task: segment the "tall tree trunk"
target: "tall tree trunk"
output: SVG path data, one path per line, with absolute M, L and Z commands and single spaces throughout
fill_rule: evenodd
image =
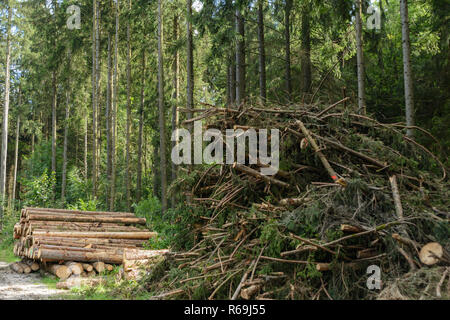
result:
M 286 86 L 286 90 L 288 95 L 288 99 L 291 99 L 292 91 L 291 65 L 290 50 L 290 17 L 292 6 L 292 0 L 286 0 L 285 5 L 285 68 Z
M 236 104 L 239 105 L 242 103 L 245 98 L 245 37 L 244 20 L 241 13 L 238 8 L 236 11 L 236 37 L 237 35 L 236 44 Z
M 20 116 L 19 114 L 17 118 L 16 133 L 15 147 L 14 166 L 14 174 L 13 179 L 12 194 L 11 198 L 13 205 L 16 198 L 16 185 L 17 181 L 18 161 L 18 150 L 19 146 L 20 130 Z
M 259 60 L 259 77 L 260 97 L 262 102 L 265 102 L 267 93 L 266 86 L 266 74 L 265 51 L 264 28 L 264 9 L 263 11 L 264 0 L 258 0 L 258 38 Z
M 188 110 L 186 115 L 187 119 L 192 119 L 192 113 L 191 111 L 194 107 L 193 95 L 194 89 L 194 81 L 193 58 L 193 49 L 192 26 L 191 22 L 192 16 L 192 0 L 187 0 L 187 16 L 186 18 L 187 34 L 187 89 L 186 106 Z
M 226 91 L 226 100 L 227 106 L 230 106 L 231 104 L 231 79 L 230 64 L 228 64 L 227 67 L 227 74 Z
M 67 81 L 66 96 L 65 116 L 64 125 L 63 150 L 63 164 L 62 171 L 61 194 L 61 201 L 64 202 L 65 198 L 66 185 L 67 169 L 67 160 L 68 138 L 69 117 L 70 115 L 70 99 L 71 83 L 69 77 Z M 68 62 L 68 71 L 70 74 L 71 68 L 71 52 L 69 47 L 68 58 L 67 56 Z
M 52 174 L 56 174 L 56 151 L 57 129 L 57 98 L 56 71 L 53 71 L 52 74 L 52 126 L 51 124 L 52 132 L 52 149 L 51 170 Z M 53 190 L 54 194 L 57 190 Z
M 107 83 L 106 108 L 105 115 L 106 121 L 106 136 L 107 144 L 106 148 L 107 154 L 107 188 L 105 194 L 106 203 L 109 204 L 109 191 L 111 187 L 111 144 L 112 128 L 111 130 L 112 122 L 112 113 L 111 109 L 112 101 L 112 69 L 111 46 L 111 34 L 109 31 L 108 34 L 107 71 L 108 76 Z
M 57 135 L 56 137 L 57 132 L 56 128 L 57 122 L 56 120 L 57 116 L 57 98 L 56 71 L 53 71 L 52 74 L 52 126 L 51 124 L 52 132 L 52 154 L 51 171 L 52 173 L 56 173 L 56 143 Z
M 179 92 L 179 54 L 178 49 L 176 49 L 175 58 L 172 65 L 173 81 L 173 92 L 172 99 L 173 97 L 172 112 L 172 117 L 171 121 L 172 131 L 173 132 L 177 129 L 179 122 L 178 106 Z M 179 30 L 178 16 L 176 13 L 173 20 L 173 39 L 174 43 L 177 43 Z M 172 160 L 171 165 L 171 181 L 174 182 L 177 178 L 177 167 Z M 176 204 L 176 199 L 175 194 L 176 193 L 172 192 L 171 203 L 171 207 L 174 208 Z M 172 144 L 172 148 L 176 145 L 175 140 Z
M 167 209 L 167 205 L 166 190 L 167 186 L 166 163 L 166 153 L 165 146 L 166 148 L 165 125 L 164 91 L 163 48 L 163 37 L 162 6 L 162 0 L 158 0 L 158 96 L 159 118 L 160 142 L 160 159 L 161 181 L 161 193 L 162 213 L 165 213 Z
M 57 134 L 57 81 L 56 66 L 55 66 L 52 73 L 52 120 L 51 125 L 52 135 L 51 150 L 52 148 L 51 169 L 51 174 L 56 174 L 56 156 Z M 56 1 L 53 1 L 53 11 L 55 27 L 56 27 L 56 15 L 57 5 Z M 53 201 L 56 195 L 56 190 L 54 187 L 53 192 Z M 53 37 L 53 47 L 56 49 L 55 39 Z
M 31 154 L 35 153 L 34 152 L 35 146 L 35 131 L 34 127 L 32 131 L 31 144 Z M 32 120 L 34 124 L 35 122 L 35 111 L 33 107 L 32 116 Z
M 231 104 L 234 104 L 236 101 L 236 70 L 235 57 L 231 56 L 229 60 L 230 60 L 229 64 L 230 82 L 230 100 Z
M 312 83 L 311 74 L 311 46 L 310 35 L 311 31 L 310 26 L 310 18 L 311 6 L 309 2 L 304 4 L 302 11 L 302 19 L 301 42 L 302 49 L 301 60 L 301 69 L 302 89 L 301 87 L 303 93 L 309 93 L 311 90 L 311 81 Z
M 17 117 L 16 132 L 15 148 L 14 165 L 14 174 L 13 179 L 12 194 L 11 198 L 13 205 L 16 198 L 16 186 L 17 182 L 18 162 L 18 150 L 19 146 L 20 130 L 20 115 L 19 113 Z M 21 107 L 22 103 L 22 94 L 21 87 L 19 87 L 18 110 Z
M 357 66 L 358 88 L 358 112 L 364 114 L 366 113 L 365 96 L 365 78 L 363 49 L 362 28 L 362 21 L 361 17 L 362 13 L 362 5 L 361 0 L 356 0 L 356 11 L 355 22 L 356 34 L 357 56 Z
M 92 119 L 92 128 L 93 132 L 92 145 L 92 176 L 93 192 L 94 198 L 96 197 L 97 183 L 97 171 L 96 173 L 97 165 L 97 129 L 96 127 L 97 123 L 96 119 L 97 109 L 97 48 L 96 44 L 97 37 L 96 33 L 97 29 L 97 18 L 96 20 L 97 12 L 97 0 L 93 0 L 93 30 L 92 39 L 93 37 L 92 48 L 92 112 L 93 110 Z
M 402 29 L 402 40 L 403 58 L 404 80 L 405 102 L 406 119 L 406 123 L 408 127 L 407 132 L 407 136 L 412 137 L 414 136 L 414 129 L 410 127 L 414 126 L 414 101 L 413 86 L 412 77 L 411 62 L 410 57 L 411 53 L 409 31 L 408 4 L 408 0 L 400 0 L 400 6 Z
M 96 164 L 97 166 L 95 171 L 96 173 L 96 178 L 97 182 L 100 170 L 100 166 L 101 138 L 101 107 L 102 103 L 101 101 L 102 97 L 101 90 L 101 62 L 100 39 L 101 29 L 100 16 L 101 15 L 100 8 L 100 4 L 97 0 L 97 12 L 96 17 L 97 21 L 96 34 L 96 104 L 97 108 L 96 119 L 97 139 L 96 144 Z M 96 194 L 93 196 L 96 197 Z
M 0 213 L 0 230 L 2 230 L 3 220 L 3 204 L 5 199 L 6 179 L 7 152 L 8 142 L 8 127 L 10 92 L 10 75 L 11 43 L 11 25 L 12 9 L 11 5 L 8 0 L 7 4 L 8 8 L 8 20 L 7 33 L 6 56 L 5 86 L 3 115 L 2 136 L 2 143 L 0 165 L 0 204 L 1 208 Z
M 116 169 L 116 149 L 117 117 L 118 93 L 118 53 L 119 31 L 119 0 L 117 0 L 116 7 L 115 31 L 114 52 L 114 71 L 113 80 L 114 84 L 113 87 L 112 112 L 112 122 L 111 126 L 112 131 L 111 140 L 111 181 L 109 210 L 112 211 L 114 210 L 115 198 L 115 191 Z
M 85 122 L 84 143 L 84 177 L 86 182 L 88 179 L 88 125 L 89 121 L 88 120 L 88 115 L 86 111 Z
M 137 203 L 141 200 L 142 190 L 142 161 L 143 139 L 144 112 L 145 94 L 145 90 L 144 92 L 145 87 L 146 71 L 146 63 L 145 49 L 142 50 L 142 71 L 141 86 L 140 99 L 139 118 L 139 122 L 138 145 L 138 150 L 137 173 L 136 199 Z
M 63 153 L 63 163 L 62 174 L 61 195 L 61 201 L 65 200 L 66 183 L 67 169 L 67 159 L 68 137 L 68 131 L 70 112 L 70 96 L 69 89 L 67 89 L 66 94 L 66 100 L 65 117 L 64 132 Z
M 128 19 L 127 26 L 127 109 L 126 132 L 126 168 L 125 177 L 126 197 L 126 201 L 127 209 L 129 212 L 131 208 L 130 179 L 130 148 L 131 140 L 130 142 L 131 126 L 131 37 L 130 22 Z M 131 0 L 128 1 L 129 8 L 131 11 Z

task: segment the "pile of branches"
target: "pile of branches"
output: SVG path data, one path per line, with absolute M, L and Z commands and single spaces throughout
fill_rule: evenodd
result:
M 147 290 L 161 291 L 160 297 L 207 299 L 349 299 L 375 298 L 379 291 L 367 287 L 367 267 L 374 264 L 380 268 L 382 277 L 378 284 L 418 269 L 450 263 L 448 254 L 450 229 L 448 207 L 449 195 L 447 169 L 438 156 L 406 134 L 407 127 L 401 123 L 385 124 L 368 115 L 356 114 L 346 98 L 330 105 L 272 105 L 244 104 L 235 108 L 221 108 L 205 104 L 205 109 L 181 110 L 195 113 L 194 118 L 183 122 L 189 126 L 195 121 L 202 120 L 204 128 L 218 128 L 223 132 L 229 128 L 279 129 L 281 133 L 280 142 L 280 168 L 275 176 L 260 175 L 261 163 L 249 165 L 237 164 L 231 165 L 213 164 L 179 168 L 183 173 L 172 187 L 183 190 L 187 207 L 192 208 L 191 216 L 183 220 L 189 232 L 184 234 L 184 243 L 191 241 L 192 245 L 188 251 L 175 255 L 163 278 L 149 277 L 146 281 Z M 438 143 L 429 132 L 414 126 L 416 136 L 427 136 Z

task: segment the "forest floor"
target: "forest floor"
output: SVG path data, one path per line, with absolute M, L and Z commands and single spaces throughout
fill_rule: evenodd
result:
M 21 274 L 17 274 L 12 270 L 7 262 L 0 261 L 0 300 L 32 300 L 63 299 L 63 295 L 64 291 L 53 288 L 44 282 L 46 278 L 42 278 L 39 273 Z

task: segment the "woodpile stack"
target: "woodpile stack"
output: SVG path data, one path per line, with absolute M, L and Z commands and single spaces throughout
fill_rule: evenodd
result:
M 14 247 L 14 254 L 28 261 L 40 262 L 47 266 L 47 270 L 61 279 L 66 279 L 71 275 L 92 275 L 106 270 L 110 272 L 113 268 L 112 264 L 122 264 L 125 249 L 137 249 L 142 248 L 144 242 L 151 238 L 156 236 L 156 232 L 149 232 L 145 227 L 146 219 L 136 217 L 133 213 L 113 212 L 92 212 L 60 209 L 26 208 L 21 211 L 20 221 L 14 226 L 14 238 L 18 240 Z M 26 264 L 20 263 L 11 267 L 18 272 L 23 271 Z
M 123 257 L 123 267 L 125 279 L 129 280 L 132 279 L 137 280 L 143 277 L 148 270 L 145 270 L 151 265 L 155 265 L 163 259 L 165 255 L 169 253 L 169 250 L 165 249 L 161 250 L 145 250 L 126 248 L 125 247 Z

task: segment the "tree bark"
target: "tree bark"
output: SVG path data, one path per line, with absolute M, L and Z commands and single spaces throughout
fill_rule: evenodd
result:
M 229 69 L 230 71 L 230 103 L 233 104 L 236 102 L 236 72 L 235 57 L 230 57 Z
M 111 38 L 111 34 L 109 31 L 108 34 L 107 71 L 108 78 L 107 81 L 106 112 L 106 129 L 107 151 L 107 186 L 107 192 L 105 193 L 106 203 L 108 206 L 109 202 L 109 191 L 111 187 L 111 154 L 112 120 L 112 71 Z M 109 5 L 112 9 L 112 0 Z
M 305 3 L 302 9 L 302 24 L 301 43 L 302 47 L 301 62 L 301 68 L 302 90 L 303 93 L 310 93 L 311 89 L 311 84 L 312 80 L 311 75 L 311 46 L 310 35 L 311 31 L 310 26 L 310 10 L 311 8 L 309 3 Z
M 92 222 L 115 223 L 138 224 L 145 225 L 145 218 L 128 217 L 108 216 L 102 216 L 96 215 L 98 216 L 82 215 L 74 215 L 70 214 L 66 215 L 61 214 L 57 215 L 53 215 L 29 214 L 27 221 L 37 220 L 40 221 L 55 221 L 78 222 Z
M 126 169 L 125 176 L 126 198 L 126 202 L 127 210 L 130 210 L 130 203 L 131 199 L 130 188 L 130 148 L 131 140 L 130 142 L 131 126 L 131 39 L 130 20 L 127 23 L 127 109 L 126 132 Z M 128 1 L 129 8 L 131 11 L 131 0 Z
M 67 260 L 71 260 L 83 262 L 96 262 L 100 260 L 105 262 L 117 264 L 121 264 L 123 257 L 121 254 L 115 254 L 104 250 L 100 250 L 93 252 L 85 252 L 70 250 L 62 250 L 40 249 L 39 252 L 38 257 L 43 260 L 50 260 L 54 261 Z M 63 267 L 67 268 L 67 273 L 71 274 L 70 269 L 66 266 L 58 265 L 59 269 Z M 59 276 L 56 272 L 60 271 L 54 270 L 53 274 L 57 275 L 59 278 L 63 279 L 64 277 Z
M 18 161 L 18 150 L 19 146 L 20 130 L 20 114 L 17 115 L 16 134 L 15 146 L 14 167 L 14 174 L 13 179 L 12 194 L 11 198 L 12 202 L 13 207 L 14 206 L 14 202 L 16 198 L 16 185 L 17 181 Z M 18 108 L 20 108 L 22 103 L 22 92 L 20 87 L 19 86 L 19 91 Z
M 164 96 L 164 80 L 163 57 L 163 40 L 162 7 L 162 0 L 158 0 L 158 96 L 159 118 L 160 142 L 160 159 L 161 181 L 161 195 L 162 213 L 166 213 L 167 205 L 166 190 L 167 186 L 166 163 L 166 154 L 165 119 Z
M 96 107 L 97 105 L 96 122 L 97 137 L 96 146 L 96 181 L 98 181 L 99 171 L 100 171 L 101 153 L 101 146 L 102 142 L 101 137 L 101 101 L 102 97 L 101 90 L 101 64 L 100 31 L 101 26 L 100 19 L 101 12 L 100 9 L 100 4 L 98 0 L 97 1 L 97 12 L 96 17 L 97 21 L 96 34 Z M 94 199 L 97 195 L 98 184 L 95 195 L 94 193 Z
M 264 28 L 264 9 L 263 11 L 264 0 L 258 0 L 258 37 L 259 59 L 259 75 L 260 97 L 263 104 L 266 100 L 267 91 L 266 88 L 266 76 L 265 51 Z
M 236 11 L 236 64 L 236 104 L 239 105 L 242 103 L 245 97 L 245 35 L 244 20 L 241 13 L 238 8 Z
M 64 280 L 70 277 L 71 273 L 72 274 L 70 270 L 67 266 L 63 265 L 53 264 L 49 266 L 48 271 L 59 278 L 59 279 Z
M 66 96 L 65 120 L 64 131 L 63 153 L 63 163 L 62 174 L 61 195 L 61 200 L 64 201 L 65 197 L 66 184 L 67 168 L 67 159 L 68 137 L 68 130 L 70 114 L 70 96 L 69 89 L 67 89 Z
M 136 198 L 137 203 L 141 200 L 142 188 L 142 166 L 143 134 L 144 116 L 144 112 L 145 94 L 144 96 L 145 80 L 146 64 L 145 49 L 142 52 L 142 68 L 141 91 L 141 97 L 139 113 L 139 121 L 138 144 L 138 152 L 137 171 L 137 175 Z
M 56 128 L 57 122 L 56 120 L 57 116 L 57 98 L 56 71 L 53 71 L 52 74 L 52 155 L 51 170 L 51 174 L 56 173 L 56 146 L 57 132 Z
M 187 119 L 192 119 L 192 113 L 191 111 L 194 107 L 194 102 L 193 98 L 194 86 L 193 53 L 192 25 L 191 21 L 192 17 L 192 0 L 187 0 L 187 15 L 186 19 L 187 33 L 187 67 L 186 65 L 187 73 L 187 88 L 186 107 L 189 111 L 185 114 Z
M 366 114 L 365 93 L 365 78 L 363 49 L 362 28 L 362 22 L 361 18 L 362 10 L 362 5 L 361 0 L 356 0 L 356 9 L 355 22 L 356 34 L 357 56 L 357 66 L 358 88 L 358 113 L 362 114 Z
M 97 37 L 96 33 L 97 29 L 97 17 L 96 19 L 97 11 L 97 0 L 93 0 L 93 15 L 92 46 L 92 112 L 92 128 L 93 132 L 92 147 L 92 174 L 93 194 L 95 199 L 97 187 L 97 175 L 96 171 L 97 167 L 97 156 L 96 158 L 97 150 L 97 129 L 96 127 L 97 123 L 96 121 L 97 107 L 97 48 L 96 43 Z
M 414 126 L 414 98 L 413 89 L 412 74 L 410 57 L 411 53 L 409 31 L 408 4 L 408 0 L 400 0 L 400 7 L 402 30 L 402 42 L 403 58 L 404 80 L 405 102 L 406 123 L 408 127 L 407 130 L 407 137 L 414 137 L 414 130 L 410 127 Z
M 86 111 L 85 122 L 84 143 L 84 177 L 86 182 L 88 179 L 88 162 L 87 158 L 88 150 L 88 116 Z
M 290 17 L 292 6 L 292 0 L 286 0 L 285 5 L 285 68 L 286 86 L 286 90 L 288 95 L 288 99 L 291 99 L 292 91 L 291 65 L 290 50 Z
M 176 130 L 179 124 L 178 104 L 179 94 L 179 53 L 176 48 L 175 57 L 172 65 L 173 81 L 173 89 L 172 119 L 171 118 L 172 133 Z M 178 15 L 176 14 L 173 20 L 173 40 L 176 44 L 178 40 L 178 31 L 179 27 L 178 22 Z M 171 178 L 172 184 L 177 178 L 177 167 L 172 161 L 171 168 Z M 171 203 L 171 207 L 175 209 L 176 201 L 175 192 L 172 192 Z M 172 148 L 175 147 L 176 142 L 174 140 L 172 143 Z
M 59 237 L 80 238 L 84 238 L 121 239 L 147 240 L 156 236 L 157 234 L 154 232 L 78 232 L 74 231 L 70 232 L 60 231 L 48 231 L 50 232 L 42 231 L 36 231 L 33 235 L 42 237 L 46 236 L 51 237 Z
M 114 73 L 113 80 L 114 84 L 113 87 L 112 112 L 112 123 L 111 127 L 112 131 L 111 140 L 111 180 L 109 206 L 109 210 L 113 211 L 115 203 L 115 191 L 116 169 L 116 145 L 117 123 L 116 117 L 117 117 L 118 91 L 118 53 L 119 31 L 119 0 L 117 0 L 116 6 L 115 29 L 114 56 Z

